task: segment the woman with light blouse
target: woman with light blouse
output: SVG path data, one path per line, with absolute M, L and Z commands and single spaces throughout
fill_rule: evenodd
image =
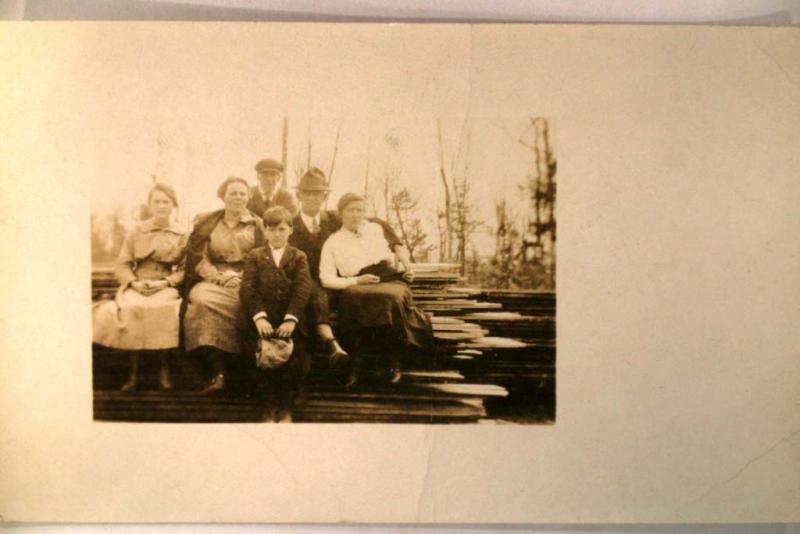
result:
M 130 351 L 130 376 L 121 389 L 127 391 L 137 388 L 140 351 L 158 351 L 160 361 L 159 384 L 162 389 L 171 389 L 172 385 L 167 360 L 167 351 L 179 346 L 179 319 L 180 297 L 177 288 L 183 281 L 184 273 L 181 264 L 186 243 L 186 233 L 171 221 L 171 213 L 178 204 L 174 190 L 165 184 L 156 184 L 148 194 L 148 207 L 152 217 L 139 223 L 125 238 L 115 266 L 115 276 L 120 286 L 114 301 L 105 301 L 96 305 L 93 311 L 93 342 L 100 345 Z
M 355 193 L 347 193 L 339 199 L 338 210 L 342 220 L 342 228 L 328 238 L 322 249 L 320 261 L 320 281 L 323 287 L 338 291 L 337 329 L 351 356 L 351 367 L 346 386 L 349 390 L 358 383 L 362 363 L 361 344 L 367 330 L 372 331 L 383 342 L 382 353 L 386 356 L 391 384 L 401 380 L 401 362 L 411 348 L 431 349 L 432 343 L 432 330 L 429 318 L 414 305 L 408 284 L 414 277 L 408 250 L 402 246 L 396 247 L 394 254 L 390 249 L 380 225 L 366 220 L 365 198 Z M 395 258 L 403 270 L 394 268 Z
M 264 245 L 263 223 L 260 218 L 246 208 L 250 195 L 250 187 L 244 179 L 230 176 L 218 187 L 217 196 L 224 202 L 224 208 L 197 218 L 187 247 L 184 326 L 184 344 L 187 351 L 202 349 L 211 360 L 213 368 L 211 381 L 206 391 L 223 390 L 226 386 L 225 371 L 225 359 L 241 353 L 240 339 L 247 325 L 239 295 L 245 257 L 251 249 Z

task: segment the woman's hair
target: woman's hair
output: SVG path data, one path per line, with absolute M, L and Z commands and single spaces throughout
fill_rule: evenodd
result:
M 263 215 L 263 221 L 265 226 L 270 227 L 275 227 L 285 222 L 289 227 L 293 227 L 293 219 L 291 214 L 284 206 L 275 206 L 266 210 Z
M 217 190 L 217 194 L 218 198 L 223 199 L 227 191 L 228 186 L 233 183 L 238 182 L 244 184 L 248 191 L 248 195 L 250 194 L 250 190 L 248 182 L 244 179 L 239 177 L 234 176 L 230 176 L 223 181 L 220 185 Z
M 152 199 L 153 194 L 158 191 L 166 195 L 172 202 L 174 207 L 178 207 L 177 196 L 174 189 L 170 186 L 166 184 L 160 183 L 156 183 L 150 190 L 148 194 L 147 201 L 148 206 Z
M 337 211 L 341 214 L 346 207 L 351 203 L 356 201 L 360 201 L 364 202 L 366 200 L 363 196 L 356 193 L 345 193 L 339 200 L 337 204 Z

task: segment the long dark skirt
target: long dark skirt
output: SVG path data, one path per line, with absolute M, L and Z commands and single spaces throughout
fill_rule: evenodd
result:
M 361 329 L 386 328 L 398 342 L 410 348 L 430 349 L 433 344 L 433 335 L 431 323 L 427 315 L 414 305 L 410 289 L 405 283 L 397 281 L 375 284 L 350 286 L 338 294 L 338 309 L 337 330 L 344 336 L 351 335 Z

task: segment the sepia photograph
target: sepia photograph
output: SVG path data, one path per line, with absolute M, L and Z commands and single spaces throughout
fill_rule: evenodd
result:
M 0 514 L 5 522 L 213 522 L 468 524 L 796 520 L 800 421 L 797 232 L 800 35 L 796 28 L 487 24 L 345 24 L 41 21 L 0 27 L 0 159 L 5 291 L 0 321 Z
M 556 142 L 551 119 L 531 115 L 514 120 L 429 118 L 373 120 L 277 117 L 218 141 L 235 147 L 218 161 L 188 131 L 155 132 L 151 143 L 133 147 L 114 176 L 93 181 L 91 227 L 94 419 L 105 421 L 154 422 L 479 423 L 554 424 L 556 417 Z

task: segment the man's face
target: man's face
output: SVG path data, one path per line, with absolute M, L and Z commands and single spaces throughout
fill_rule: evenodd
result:
M 270 170 L 268 171 L 258 173 L 258 179 L 262 189 L 267 195 L 272 194 L 280 178 L 280 172 Z
M 310 191 L 302 190 L 298 192 L 298 198 L 301 204 L 301 208 L 304 213 L 311 216 L 315 216 L 320 210 L 328 194 L 326 191 Z

